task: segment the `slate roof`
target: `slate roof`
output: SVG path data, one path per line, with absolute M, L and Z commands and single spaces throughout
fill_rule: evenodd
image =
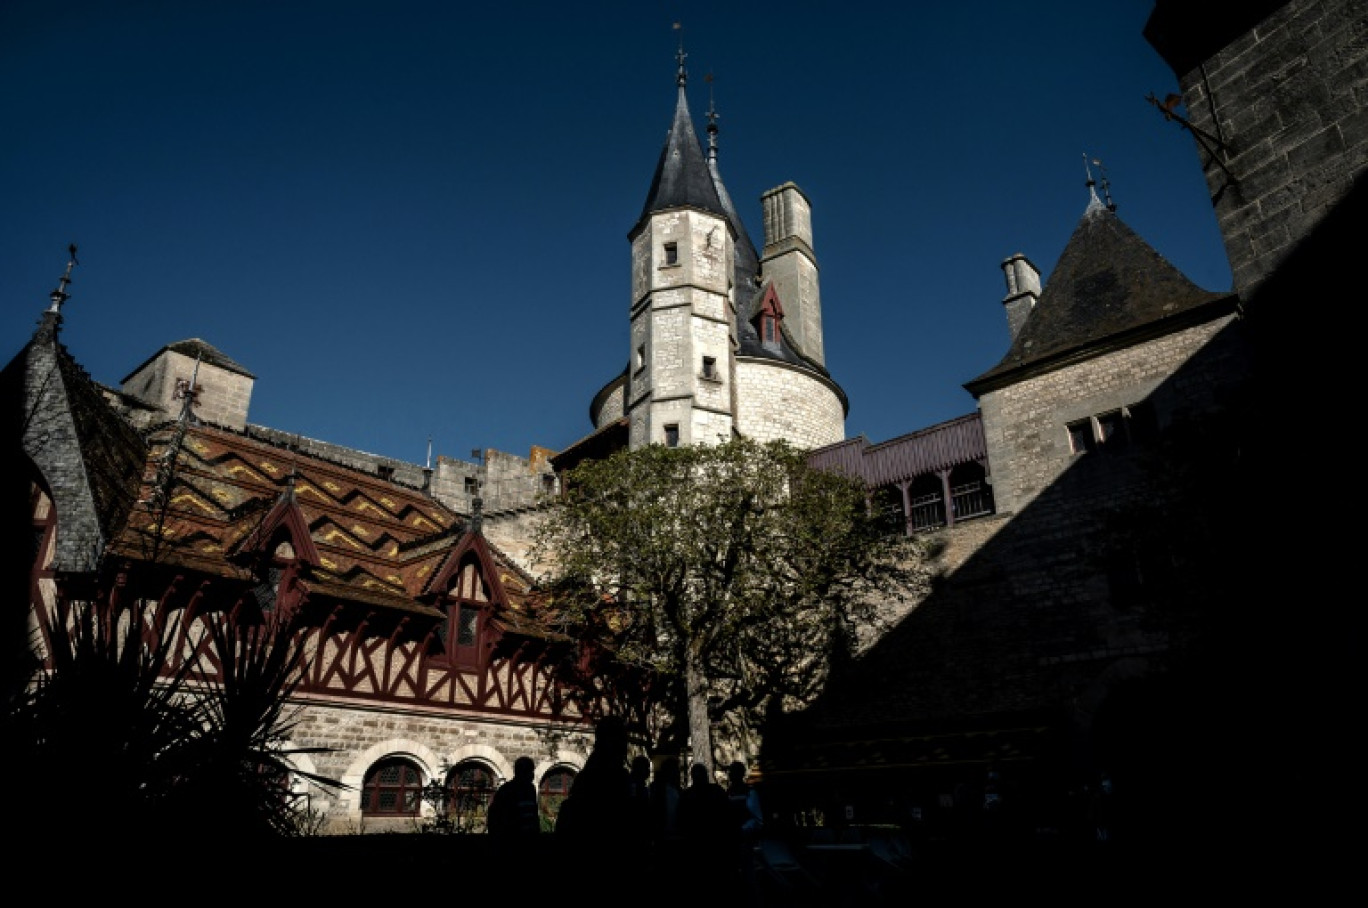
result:
M 975 396 L 1027 376 L 1111 349 L 1118 343 L 1131 342 L 1135 332 L 1161 333 L 1187 326 L 1233 308 L 1236 295 L 1200 289 L 1104 206 L 1094 194 L 1040 296 L 1001 362 L 963 386 Z
M 192 358 L 198 358 L 202 361 L 250 378 L 256 378 L 252 373 L 213 346 L 198 338 L 189 338 L 166 345 L 128 373 L 121 381 L 125 382 L 167 350 L 179 353 Z
M 729 218 L 718 191 L 693 125 L 687 102 L 684 77 L 681 71 L 674 117 L 658 161 L 641 215 L 628 236 L 634 236 L 640 231 L 653 213 L 678 208 L 693 208 Z

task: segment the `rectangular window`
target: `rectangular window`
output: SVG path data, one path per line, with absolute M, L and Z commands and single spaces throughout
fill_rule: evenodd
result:
M 1095 438 L 1093 431 L 1091 417 L 1068 424 L 1067 428 L 1072 452 L 1076 454 L 1084 453 L 1095 449 Z
M 475 495 L 477 488 L 477 482 L 476 477 L 468 476 L 464 478 L 464 489 L 467 494 Z
M 1123 447 L 1127 441 L 1127 437 L 1121 411 L 1113 411 L 1096 417 L 1100 444 L 1114 447 Z
M 641 344 L 636 347 L 635 356 L 635 369 L 639 371 L 645 368 L 646 362 L 646 348 L 645 344 Z
M 472 646 L 476 644 L 479 609 L 471 606 L 461 605 L 459 609 L 458 621 L 457 646 Z
M 716 361 L 714 357 L 704 356 L 702 359 L 702 376 L 707 379 L 715 379 L 719 378 L 716 369 Z
M 394 476 L 394 466 L 381 464 L 377 466 L 377 475 L 384 480 L 392 480 Z
M 664 265 L 674 265 L 678 264 L 678 250 L 677 243 L 672 242 L 664 243 Z
M 767 343 L 773 343 L 775 340 L 775 320 L 771 317 L 766 317 L 763 321 L 764 336 L 763 341 Z
M 679 444 L 679 428 L 677 424 L 669 424 L 664 427 L 665 441 L 666 446 L 671 447 L 677 447 Z

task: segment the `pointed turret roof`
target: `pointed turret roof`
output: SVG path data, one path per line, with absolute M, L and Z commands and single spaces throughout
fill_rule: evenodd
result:
M 1010 349 L 998 364 L 963 386 L 975 395 L 1045 371 L 1204 320 L 1234 307 L 1236 295 L 1200 289 L 1132 230 L 1090 190 L 1091 199 L 1036 304 L 1012 342 Z
M 679 64 L 677 102 L 673 120 L 665 141 L 640 218 L 628 235 L 635 236 L 653 213 L 678 208 L 694 208 L 726 217 L 735 229 L 735 224 L 720 197 L 705 155 L 694 128 L 687 102 L 686 91 L 687 78 L 681 51 Z

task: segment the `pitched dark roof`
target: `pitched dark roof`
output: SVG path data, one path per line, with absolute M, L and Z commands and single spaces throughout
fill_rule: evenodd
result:
M 707 158 L 709 172 L 735 238 L 734 269 L 734 282 L 742 299 L 749 290 L 754 289 L 757 285 L 760 269 L 758 254 L 726 189 L 721 177 L 715 150 Z
M 652 213 L 678 208 L 693 208 L 728 217 L 728 212 L 719 195 L 705 156 L 693 126 L 688 107 L 684 84 L 681 77 L 674 118 L 658 161 L 642 214 L 628 236 L 636 236 Z
M 256 378 L 252 373 L 213 346 L 198 338 L 189 338 L 166 345 L 127 374 L 121 381 L 126 381 L 167 350 L 193 358 L 198 358 L 202 361 L 239 374 L 249 378 Z
M 1235 294 L 1206 291 L 1196 286 L 1093 196 L 1037 302 L 999 364 L 964 385 L 975 396 L 1028 375 L 1060 366 L 1105 349 L 1138 329 L 1173 330 L 1194 323 L 1193 315 L 1204 316 L 1208 308 L 1233 308 Z

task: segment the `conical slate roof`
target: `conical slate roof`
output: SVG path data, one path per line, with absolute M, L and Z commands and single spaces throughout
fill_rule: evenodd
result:
M 1188 323 L 1196 311 L 1213 302 L 1232 299 L 1233 294 L 1201 290 L 1126 225 L 1094 194 L 1041 294 L 1003 359 L 997 365 L 964 385 L 974 396 L 1028 374 L 1071 361 L 1139 329 L 1162 330 L 1170 323 L 1175 329 Z
M 683 74 L 679 78 L 677 103 L 673 121 L 659 159 L 642 213 L 628 236 L 635 236 L 653 213 L 677 208 L 695 208 L 728 218 L 735 228 L 720 197 L 707 161 L 693 126 L 687 103 Z

